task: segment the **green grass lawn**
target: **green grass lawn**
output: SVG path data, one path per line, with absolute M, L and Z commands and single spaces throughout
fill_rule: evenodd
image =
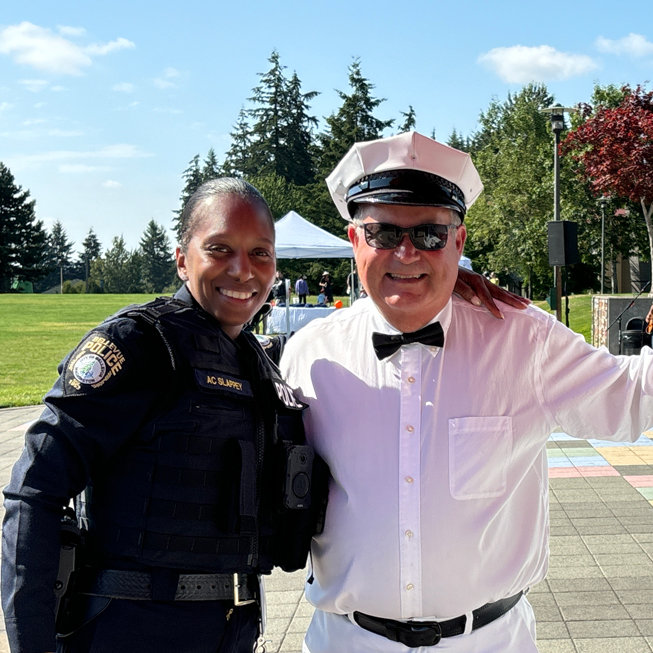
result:
M 569 296 L 569 328 L 582 335 L 588 343 L 591 343 L 591 330 L 592 316 L 591 295 L 586 294 L 582 295 Z M 555 313 L 555 311 L 551 311 L 546 300 L 539 302 L 534 302 L 537 306 L 550 313 Z M 562 310 L 561 321 L 565 324 L 565 299 L 563 296 L 562 301 Z
M 117 310 L 129 304 L 146 302 L 156 295 L 106 295 L 0 294 L 0 397 L 0 407 L 17 406 L 38 404 L 57 378 L 57 366 L 67 353 L 77 344 L 85 333 Z M 589 343 L 591 328 L 591 298 L 588 294 L 570 297 L 570 328 L 582 334 Z M 548 310 L 547 302 L 536 302 L 538 306 Z M 338 297 L 344 304 L 348 305 L 348 298 Z M 312 296 L 308 299 L 314 303 L 316 298 Z
M 38 404 L 57 377 L 57 365 L 70 350 L 76 345 L 85 333 L 117 310 L 129 304 L 147 301 L 156 295 L 12 294 L 0 294 L 0 392 L 0 407 Z

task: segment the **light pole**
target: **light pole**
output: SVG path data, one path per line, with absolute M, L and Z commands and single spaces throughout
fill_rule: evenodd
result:
M 605 196 L 600 197 L 598 201 L 601 209 L 601 266 L 600 289 L 600 294 L 604 294 L 605 258 L 605 207 L 609 200 L 609 197 Z
M 548 108 L 542 109 L 544 113 L 548 112 L 554 137 L 554 221 L 560 221 L 560 176 L 559 155 L 560 135 L 565 127 L 564 111 L 571 112 L 577 109 L 556 105 Z M 556 294 L 556 318 L 561 322 L 562 308 L 562 285 L 561 266 L 553 266 L 554 279 L 554 283 Z

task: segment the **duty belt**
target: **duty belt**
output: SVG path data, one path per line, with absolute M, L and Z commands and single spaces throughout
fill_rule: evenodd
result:
M 449 637 L 464 634 L 466 625 L 466 615 L 441 622 L 417 621 L 404 622 L 375 617 L 358 612 L 354 612 L 353 617 L 356 623 L 366 630 L 413 648 L 436 645 L 444 637 Z M 473 619 L 472 630 L 483 627 L 509 611 L 520 599 L 525 592 L 522 591 L 511 597 L 487 604 L 477 609 L 472 612 Z
M 154 573 L 118 570 L 82 570 L 76 586 L 77 591 L 82 594 L 122 599 L 139 600 L 207 601 L 214 600 L 230 600 L 236 607 L 257 601 L 257 576 L 253 574 L 225 573 L 201 574 L 179 574 L 171 570 L 158 570 Z

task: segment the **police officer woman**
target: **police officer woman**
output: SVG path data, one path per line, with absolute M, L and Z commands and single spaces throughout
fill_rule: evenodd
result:
M 310 450 L 303 444 L 302 409 L 251 333 L 241 330 L 266 300 L 275 275 L 275 227 L 268 206 L 256 189 L 242 180 L 223 178 L 207 182 L 190 198 L 182 215 L 182 237 L 176 256 L 178 275 L 185 283 L 175 296 L 124 309 L 91 331 L 60 365 L 60 376 L 45 399 L 45 410 L 26 435 L 26 445 L 5 491 L 6 514 L 3 532 L 2 595 L 7 633 L 12 653 L 42 653 L 55 650 L 63 652 L 203 653 L 252 651 L 258 632 L 260 612 L 258 574 L 270 572 L 274 564 L 288 570 L 303 568 L 314 524 L 304 481 L 312 470 Z M 78 552 L 75 571 L 59 569 L 62 508 L 74 497 L 79 521 L 86 529 L 85 544 Z M 55 627 L 55 591 L 60 595 L 70 581 L 71 590 L 60 600 Z M 287 474 L 302 481 L 287 487 Z M 313 509 L 321 504 L 314 495 Z

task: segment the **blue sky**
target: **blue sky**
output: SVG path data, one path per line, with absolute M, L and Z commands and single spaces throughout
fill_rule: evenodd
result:
M 230 141 L 229 134 L 260 73 L 268 70 L 271 51 L 276 48 L 289 76 L 296 70 L 304 91 L 320 91 L 310 107 L 320 121 L 341 104 L 335 89 L 347 92 L 348 66 L 357 57 L 378 98 L 387 98 L 376 113 L 381 119 L 397 118 L 412 105 L 417 113 L 417 130 L 445 141 L 454 129 L 467 136 L 477 129 L 479 116 L 494 98 L 502 101 L 531 81 L 544 82 L 559 103 L 567 106 L 590 99 L 594 84 L 645 84 L 650 90 L 653 77 L 653 6 L 649 0 L 632 0 L 617 7 L 613 1 L 542 3 L 507 0 L 490 2 L 419 0 L 362 2 L 269 0 L 159 2 L 33 0 L 23 3 L 5 2 L 0 13 L 0 159 L 36 201 L 36 212 L 47 228 L 60 219 L 77 250 L 91 226 L 106 249 L 114 236 L 121 235 L 133 249 L 151 218 L 169 229 L 182 187 L 181 174 L 196 153 L 203 158 L 212 146 L 221 161 Z

